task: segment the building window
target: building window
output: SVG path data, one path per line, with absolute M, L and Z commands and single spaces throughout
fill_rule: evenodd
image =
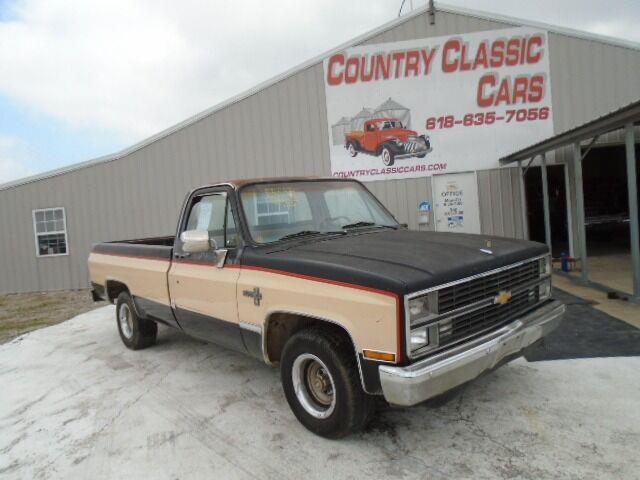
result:
M 261 192 L 255 196 L 256 213 L 257 225 L 270 225 L 295 222 L 308 221 L 312 218 L 310 209 L 307 198 L 302 192 L 272 190 L 268 190 Z
M 34 210 L 33 215 L 34 229 L 36 245 L 36 253 L 38 257 L 45 256 L 68 255 L 66 223 L 65 209 L 60 207 Z

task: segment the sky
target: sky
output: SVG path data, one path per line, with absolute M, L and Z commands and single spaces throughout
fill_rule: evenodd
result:
M 384 23 L 397 17 L 401 0 L 320 0 L 314 1 L 260 0 L 0 0 L 0 183 L 116 152 Z M 447 4 L 523 18 L 640 42 L 640 0 L 483 0 L 447 0 Z M 406 0 L 403 13 L 424 4 L 426 0 Z

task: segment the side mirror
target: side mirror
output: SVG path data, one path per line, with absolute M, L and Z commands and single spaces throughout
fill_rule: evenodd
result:
M 180 235 L 180 239 L 183 244 L 182 248 L 185 253 L 199 253 L 206 252 L 216 247 L 214 240 L 210 239 L 209 232 L 205 230 L 186 230 Z

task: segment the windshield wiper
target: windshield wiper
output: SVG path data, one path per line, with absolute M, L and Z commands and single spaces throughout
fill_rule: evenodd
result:
M 343 231 L 323 231 L 325 232 L 310 230 L 303 230 L 301 231 L 285 235 L 279 238 L 278 240 L 284 240 L 303 237 L 309 236 L 320 235 L 343 235 L 347 233 Z
M 295 238 L 302 237 L 313 235 L 317 235 L 321 233 L 320 231 L 308 230 L 303 230 L 297 232 L 288 234 L 283 236 L 278 239 L 281 240 L 291 239 Z
M 391 225 L 384 225 L 376 224 L 375 222 L 365 221 L 361 221 L 350 224 L 346 224 L 341 227 L 343 229 L 348 229 L 364 227 L 368 227 L 387 228 L 397 229 L 397 226 Z
M 357 228 L 362 227 L 373 226 L 377 225 L 373 222 L 367 221 L 361 221 L 353 223 L 344 225 L 340 228 L 344 229 Z

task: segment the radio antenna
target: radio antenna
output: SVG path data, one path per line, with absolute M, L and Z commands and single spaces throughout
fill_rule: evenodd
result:
M 402 12 L 402 9 L 406 1 L 407 0 L 402 0 L 400 8 L 398 12 L 398 17 L 400 17 Z

